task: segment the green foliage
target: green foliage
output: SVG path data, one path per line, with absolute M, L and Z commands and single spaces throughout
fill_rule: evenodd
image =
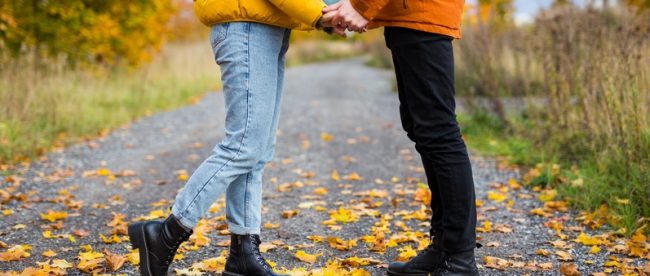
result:
M 151 59 L 154 52 L 158 51 L 166 37 L 169 19 L 175 12 L 173 2 L 169 0 L 156 0 L 70 1 L 23 0 L 19 1 L 3 1 L 0 5 L 0 45 L 15 56 L 23 54 L 26 50 L 33 51 L 40 56 L 55 56 L 64 55 L 69 62 L 99 62 L 111 64 L 122 62 L 135 65 Z

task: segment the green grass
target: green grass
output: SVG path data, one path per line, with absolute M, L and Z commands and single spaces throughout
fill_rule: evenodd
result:
M 59 64 L 45 64 L 37 67 L 27 59 L 10 61 L 14 63 L 0 70 L 0 101 L 3 105 L 0 109 L 0 163 L 10 164 L 31 159 L 52 149 L 91 138 L 128 123 L 135 119 L 161 111 L 179 107 L 195 101 L 200 97 L 217 86 L 219 80 L 217 67 L 212 60 L 209 48 L 202 43 L 170 44 L 152 63 L 138 69 L 120 68 L 111 71 L 83 68 L 71 69 Z
M 521 118 L 511 118 L 509 126 L 504 125 L 496 116 L 485 113 L 478 113 L 474 115 L 461 114 L 458 118 L 465 138 L 469 147 L 483 155 L 505 157 L 510 163 L 541 171 L 538 176 L 527 179 L 525 184 L 542 188 L 553 188 L 574 207 L 588 212 L 596 210 L 604 204 L 609 208 L 608 223 L 617 228 L 625 228 L 628 234 L 648 223 L 640 218 L 650 217 L 650 202 L 648 198 L 650 191 L 650 167 L 642 162 L 637 164 L 622 160 L 615 151 L 603 152 L 582 152 L 578 160 L 567 158 L 561 147 L 551 139 L 543 144 L 515 129 L 529 129 L 533 127 Z M 650 147 L 648 140 L 649 135 L 644 135 L 644 144 Z

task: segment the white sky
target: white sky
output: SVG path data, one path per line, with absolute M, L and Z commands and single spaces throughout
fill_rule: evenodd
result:
M 553 0 L 514 0 L 515 13 L 514 18 L 517 23 L 522 23 L 529 22 L 533 19 L 540 9 L 549 7 L 552 4 Z M 573 0 L 573 2 L 579 5 L 584 5 L 588 0 Z M 466 3 L 470 4 L 474 4 L 478 1 L 474 0 L 466 0 Z M 613 0 L 609 2 L 614 2 Z

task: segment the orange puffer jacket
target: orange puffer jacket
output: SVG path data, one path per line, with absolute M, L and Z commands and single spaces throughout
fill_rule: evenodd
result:
M 369 28 L 374 28 L 384 26 L 393 26 L 402 27 L 446 35 L 456 38 L 460 38 L 460 28 L 461 18 L 463 10 L 464 0 L 350 0 L 353 7 L 365 17 L 371 21 Z

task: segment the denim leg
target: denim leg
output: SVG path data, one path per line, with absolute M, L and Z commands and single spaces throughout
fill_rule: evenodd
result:
M 252 171 L 244 177 L 239 178 L 229 186 L 226 195 L 226 212 L 230 232 L 237 234 L 259 234 L 261 231 L 261 213 L 262 201 L 263 179 L 264 168 L 267 163 L 272 160 L 274 154 L 276 139 L 276 133 L 278 125 L 282 96 L 285 62 L 285 55 L 289 45 L 290 30 L 285 30 L 285 34 L 280 52 L 277 58 L 277 86 L 275 90 L 275 105 L 272 118 L 273 122 L 269 129 L 267 149 L 260 160 Z M 245 197 L 238 196 L 245 193 Z
M 285 29 L 266 25 L 247 22 L 232 22 L 213 26 L 211 40 L 215 58 L 220 67 L 226 108 L 225 138 L 213 150 L 212 155 L 205 160 L 192 175 L 181 192 L 177 196 L 171 212 L 186 226 L 192 228 L 204 217 L 210 205 L 233 184 L 239 186 L 252 186 L 235 193 L 229 194 L 228 198 L 240 200 L 235 204 L 250 204 L 261 206 L 261 189 L 252 187 L 257 178 L 251 173 L 267 153 L 269 137 L 276 106 L 278 76 L 277 71 L 277 58 L 283 47 Z M 249 215 L 245 212 L 235 212 L 229 219 L 251 229 L 240 229 L 243 235 L 259 227 L 259 222 L 255 226 L 247 216 L 259 218 L 259 211 L 251 211 Z

